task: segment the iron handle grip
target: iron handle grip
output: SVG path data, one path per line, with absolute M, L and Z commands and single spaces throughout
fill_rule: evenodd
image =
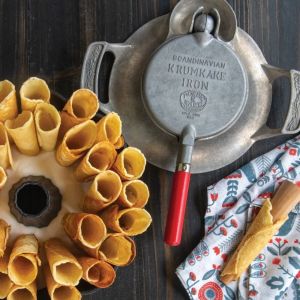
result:
M 287 134 L 297 134 L 300 130 L 300 72 L 293 70 L 287 70 L 279 68 L 269 65 L 262 65 L 263 68 L 271 84 L 278 78 L 283 77 L 287 77 L 290 81 L 291 90 L 291 94 L 288 113 L 286 117 L 285 122 L 283 127 L 279 129 L 273 129 L 265 124 L 252 138 L 256 140 L 260 140 L 276 136 Z
M 86 52 L 83 64 L 81 76 L 81 87 L 89 89 L 99 95 L 99 74 L 103 59 L 106 52 L 110 52 L 114 55 L 115 59 L 115 63 L 126 50 L 131 47 L 130 45 L 120 44 L 112 44 L 105 42 L 95 42 L 90 44 Z M 101 103 L 100 110 L 105 114 L 106 114 L 112 111 L 109 103 Z
M 190 183 L 191 173 L 182 171 L 176 171 L 173 178 L 172 192 L 169 210 L 167 220 L 164 239 L 165 243 L 171 246 L 178 246 L 181 242 L 184 219 Z
M 291 83 L 291 95 L 289 111 L 283 128 L 282 131 L 283 134 L 293 134 L 297 133 L 300 129 L 300 71 L 290 70 L 289 75 Z

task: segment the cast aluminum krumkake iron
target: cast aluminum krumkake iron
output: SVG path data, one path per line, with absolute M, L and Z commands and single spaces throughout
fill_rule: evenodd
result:
M 99 92 L 98 80 L 104 53 L 109 52 L 114 53 L 115 59 L 111 72 L 109 84 L 109 103 L 101 103 L 100 109 L 104 113 L 115 111 L 121 116 L 126 140 L 130 145 L 140 148 L 145 154 L 150 163 L 165 170 L 174 171 L 173 187 L 165 234 L 165 242 L 172 246 L 180 244 L 191 173 L 202 173 L 218 169 L 231 163 L 244 154 L 256 141 L 284 134 L 294 134 L 300 130 L 300 73 L 294 70 L 288 71 L 268 65 L 260 49 L 250 36 L 237 26 L 236 16 L 229 4 L 224 0 L 181 0 L 170 14 L 155 19 L 146 24 L 137 31 L 123 44 L 110 44 L 106 42 L 96 42 L 90 45 L 85 56 L 82 73 L 81 86 Z M 273 130 L 266 125 L 272 102 L 272 82 L 279 77 L 286 77 L 290 79 L 291 95 L 289 110 L 283 128 Z

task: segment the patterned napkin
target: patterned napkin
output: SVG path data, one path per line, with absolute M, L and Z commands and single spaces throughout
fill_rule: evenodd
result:
M 223 268 L 224 264 L 241 240 L 251 222 L 266 199 L 271 197 L 282 181 L 287 180 L 300 184 L 300 135 L 268 153 L 259 157 L 214 185 L 208 188 L 208 206 L 205 218 L 205 237 L 181 265 L 177 269 L 176 273 L 187 291 L 190 298 L 203 300 L 210 299 L 222 300 L 241 299 L 273 299 L 277 300 L 281 299 L 300 300 L 300 204 L 291 212 L 288 219 L 274 238 L 270 240 L 268 244 L 238 281 L 225 286 L 220 280 L 220 273 Z

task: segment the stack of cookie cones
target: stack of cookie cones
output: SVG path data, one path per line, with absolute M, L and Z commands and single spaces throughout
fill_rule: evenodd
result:
M 55 151 L 56 160 L 61 166 L 73 168 L 74 177 L 79 183 L 88 186 L 82 204 L 82 213 L 68 213 L 64 216 L 63 224 L 66 234 L 80 250 L 74 251 L 68 247 L 66 242 L 55 237 L 55 231 L 52 238 L 44 242 L 39 242 L 33 234 L 20 235 L 14 241 L 9 241 L 10 226 L 0 218 L 0 299 L 37 299 L 38 274 L 42 274 L 51 299 L 80 299 L 81 295 L 76 286 L 83 280 L 98 288 L 106 288 L 112 285 L 116 277 L 115 266 L 128 266 L 136 257 L 136 246 L 132 237 L 144 233 L 152 222 L 151 216 L 145 209 L 149 196 L 149 189 L 141 179 L 146 165 L 146 159 L 139 149 L 126 146 L 122 133 L 122 121 L 116 113 L 110 113 L 96 122 L 94 118 L 99 109 L 99 100 L 92 91 L 85 89 L 75 91 L 65 105 L 62 111 L 58 111 L 51 103 L 51 94 L 46 82 L 40 78 L 32 77 L 23 84 L 20 90 L 20 102 L 22 110 L 18 113 L 17 96 L 14 85 L 7 80 L 0 82 L 0 189 L 5 185 L 7 178 L 6 170 L 13 167 L 11 148 L 13 144 L 22 154 L 34 156 L 43 151 Z

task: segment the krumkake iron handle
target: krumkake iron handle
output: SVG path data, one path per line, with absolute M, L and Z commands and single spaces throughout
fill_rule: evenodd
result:
M 113 54 L 115 59 L 115 63 L 121 57 L 124 52 L 128 50 L 132 46 L 121 44 L 112 44 L 105 42 L 95 42 L 90 44 L 86 52 L 84 60 L 82 69 L 81 82 L 81 87 L 89 89 L 93 91 L 99 96 L 99 75 L 102 63 L 105 53 L 109 52 Z M 101 102 L 100 109 L 102 113 L 106 114 L 112 111 L 111 107 L 109 103 L 105 103 Z M 103 100 L 109 100 L 108 98 Z
M 181 0 L 175 7 L 172 12 L 170 18 L 168 39 L 169 37 L 187 34 L 193 31 L 195 18 L 197 15 L 204 14 L 208 14 L 212 16 L 216 21 L 216 25 L 213 33 L 216 38 L 221 40 L 225 42 L 230 42 L 234 37 L 236 33 L 237 27 L 237 23 L 236 16 L 232 8 L 227 1 L 223 0 Z
M 191 173 L 191 164 L 193 151 L 196 135 L 196 131 L 193 125 L 187 125 L 184 129 L 181 135 L 179 149 L 178 153 L 176 166 L 176 170 L 173 176 L 172 188 L 171 195 L 167 220 L 164 239 L 165 243 L 171 246 L 176 246 L 180 245 L 181 241 L 184 221 L 188 197 L 190 183 Z
M 291 84 L 291 95 L 289 111 L 283 128 L 282 131 L 283 134 L 296 134 L 300 129 L 300 73 L 299 71 L 291 70 L 289 73 L 288 77 L 290 78 Z
M 171 246 L 177 246 L 181 243 L 184 220 L 187 203 L 190 182 L 191 174 L 189 171 L 181 171 L 177 170 L 173 176 L 172 190 L 171 195 L 171 200 L 169 208 L 166 226 L 164 239 L 165 243 Z
M 265 72 L 268 77 L 271 85 L 277 79 L 283 77 L 287 77 L 290 81 L 290 89 L 291 87 L 289 108 L 283 127 L 279 129 L 272 129 L 266 125 L 255 134 L 254 138 L 257 140 L 268 138 L 275 136 L 289 134 L 296 134 L 300 129 L 300 72 L 295 70 L 287 70 L 268 65 L 263 65 Z

